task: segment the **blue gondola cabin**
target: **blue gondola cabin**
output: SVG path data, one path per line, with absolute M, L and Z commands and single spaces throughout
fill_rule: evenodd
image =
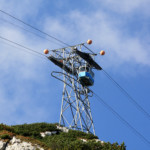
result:
M 94 74 L 91 68 L 86 66 L 81 66 L 79 69 L 78 78 L 80 83 L 84 86 L 92 86 L 94 83 Z

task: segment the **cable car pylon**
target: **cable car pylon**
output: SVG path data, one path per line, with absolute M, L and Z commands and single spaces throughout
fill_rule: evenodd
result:
M 53 50 L 50 51 L 50 56 L 47 57 L 48 59 L 63 70 L 62 72 L 54 71 L 50 74 L 54 77 L 59 80 L 63 82 L 64 86 L 63 87 L 62 99 L 60 116 L 59 125 L 62 125 L 69 128 L 70 129 L 80 130 L 85 132 L 94 134 L 95 135 L 94 123 L 93 122 L 90 105 L 89 98 L 93 97 L 93 92 L 88 87 L 93 86 L 94 82 L 94 74 L 93 69 L 101 70 L 102 68 L 94 61 L 94 57 L 98 54 L 83 52 L 84 51 L 89 49 L 86 49 L 85 43 L 84 43 L 76 45 L 67 47 Z M 88 39 L 87 44 L 91 44 L 92 42 L 93 41 L 89 40 Z M 46 48 L 45 52 L 43 53 L 48 54 L 49 53 Z

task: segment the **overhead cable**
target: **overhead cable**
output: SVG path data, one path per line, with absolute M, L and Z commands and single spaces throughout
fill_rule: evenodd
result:
M 28 32 L 37 36 L 50 42 L 56 44 L 60 46 L 62 46 L 62 44 L 57 43 L 53 41 L 52 41 L 49 39 L 45 37 L 41 36 L 40 35 L 26 29 L 22 27 L 7 20 L 6 19 L 0 18 L 1 21 L 2 19 L 2 21 L 10 24 L 16 27 Z
M 4 41 L 2 40 L 4 39 L 0 40 L 0 42 L 11 47 L 14 47 L 16 49 L 14 50 L 19 50 L 20 52 L 20 50 L 30 54 L 38 57 L 39 58 L 46 60 L 48 60 L 46 58 L 42 56 L 32 52 L 33 51 L 26 50 L 25 48 L 21 47 L 19 48 L 13 44 L 9 44 L 8 41 Z
M 0 12 L 18 21 L 30 27 L 35 30 L 40 32 L 40 33 L 44 34 L 53 39 L 69 47 L 72 47 L 70 45 L 66 43 L 61 40 L 60 40 L 57 38 L 39 29 L 33 26 L 18 18 L 4 11 L 5 10 L 0 10 Z M 93 51 L 83 44 L 84 47 L 88 50 L 94 54 L 95 54 Z M 40 37 L 42 36 L 37 35 Z M 15 26 L 19 26 L 17 25 L 15 25 Z M 13 24 L 14 25 L 13 23 L 10 24 Z M 24 30 L 26 30 L 25 28 Z M 29 30 L 28 32 L 30 32 Z M 33 33 L 32 31 L 31 33 Z
M 119 85 L 120 84 L 116 82 L 103 68 L 103 71 L 108 78 L 115 84 L 118 88 L 130 101 L 130 102 L 134 104 L 137 109 L 141 112 L 150 120 L 150 115 L 141 105 L 140 107 L 140 103 L 139 105 L 134 98 L 123 88 Z
M 0 35 L 0 39 L 2 39 L 9 42 L 21 47 L 31 52 L 33 52 L 39 55 L 41 55 L 45 57 L 47 57 L 45 55 L 34 50 L 24 46 L 16 42 L 10 40 L 1 36 Z
M 34 29 L 35 30 L 36 30 L 41 33 L 46 35 L 51 38 L 52 38 L 61 43 L 65 45 L 69 46 L 71 46 L 66 43 L 60 40 L 49 34 L 48 34 L 45 32 L 27 23 L 20 19 L 19 19 L 12 15 L 2 10 L 0 10 L 0 12 L 18 21 Z
M 144 142 L 148 145 L 150 146 L 150 141 L 146 138 L 145 138 L 143 134 L 142 134 L 138 131 L 127 121 L 122 117 L 120 117 L 122 116 L 118 114 L 120 113 L 118 113 L 109 105 L 99 96 L 95 93 L 93 91 L 93 93 L 96 97 L 98 101 L 102 104 L 116 116 L 121 122 L 125 125 L 137 136 L 141 139 L 144 141 L 142 142 Z

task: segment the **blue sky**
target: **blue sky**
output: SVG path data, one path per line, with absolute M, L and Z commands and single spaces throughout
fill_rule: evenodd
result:
M 18 0 L 10 1 L 0 0 L 0 9 L 5 11 L 46 32 L 69 44 L 76 44 L 84 42 L 89 38 L 93 40 L 93 44 L 89 47 L 97 54 L 102 49 L 106 51 L 106 56 L 97 56 L 96 60 L 124 89 L 128 91 L 133 98 L 149 113 L 150 100 L 150 50 L 150 28 L 149 30 L 150 16 L 149 10 L 150 0 L 136 0 L 132 1 L 128 0 L 88 0 L 74 1 L 66 0 L 62 1 L 58 0 L 32 0 L 32 2 L 28 0 Z M 60 70 L 50 62 L 34 55 L 22 51 L 17 47 L 7 45 L 5 41 L 0 40 L 0 80 L 0 122 L 11 125 L 16 124 L 39 122 L 59 122 L 60 107 L 61 103 L 62 83 L 54 79 L 50 75 L 52 70 Z M 121 143 L 124 141 L 128 150 L 150 150 L 150 145 L 146 144 L 121 122 L 94 97 L 90 100 L 92 113 L 95 125 L 96 134 L 101 140 L 112 143 L 116 142 Z M 95 85 L 91 88 L 110 105 L 116 111 L 145 137 L 150 141 L 150 120 L 143 115 L 115 86 L 101 71 L 95 71 Z M 42 39 L 3 21 L 5 19 L 42 36 L 45 36 L 1 13 L 0 14 L 0 35 L 42 53 L 45 48 L 53 49 L 61 47 L 61 45 L 55 44 L 53 39 L 49 39 L 53 42 Z

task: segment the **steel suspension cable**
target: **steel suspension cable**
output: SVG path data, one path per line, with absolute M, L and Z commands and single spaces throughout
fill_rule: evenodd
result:
M 51 38 L 52 38 L 61 43 L 65 45 L 69 46 L 71 46 L 66 43 L 60 40 L 49 34 L 48 34 L 45 32 L 27 23 L 20 19 L 19 19 L 12 15 L 2 10 L 0 10 L 0 12 L 18 21 L 28 26 L 41 33 L 46 35 Z
M 25 48 L 21 47 L 19 48 L 18 47 L 8 43 L 8 41 L 4 41 L 0 40 L 0 42 L 4 44 L 15 48 L 15 50 L 19 50 L 20 52 L 20 48 L 21 48 L 21 51 L 23 51 L 27 53 L 38 57 L 39 58 L 46 60 L 47 60 L 47 58 L 32 52 L 33 51 L 26 50 Z
M 50 42 L 56 44 L 60 46 L 64 46 L 63 45 L 50 40 L 48 38 L 41 36 L 40 35 L 26 29 L 22 27 L 7 20 L 2 18 L 0 18 L 1 21 L 2 19 L 2 21 L 12 25 L 23 30 L 35 35 Z
M 47 57 L 45 55 L 34 50 L 24 46 L 16 42 L 10 40 L 1 36 L 0 35 L 0 39 L 2 39 L 9 42 L 21 47 L 31 52 L 33 52 L 41 56 Z
M 57 38 L 39 29 L 31 25 L 16 17 L 8 13 L 3 10 L 0 9 L 0 12 L 18 21 L 30 27 L 35 30 L 40 32 L 40 33 L 44 34 L 53 39 L 67 46 L 72 47 L 70 45 L 66 43 L 61 40 L 60 40 Z M 83 44 L 84 47 L 88 50 L 94 54 L 95 54 L 92 50 Z M 15 26 L 19 26 L 17 25 L 15 25 Z M 25 30 L 27 29 L 22 29 Z M 14 25 L 13 23 L 10 24 L 13 24 Z M 22 28 L 21 26 L 20 28 Z M 28 32 L 30 32 L 29 30 Z
M 141 105 L 140 107 L 140 103 L 139 105 L 134 98 L 122 87 L 121 86 L 121 85 L 114 80 L 104 69 L 102 69 L 105 75 L 119 88 L 117 89 L 121 89 L 120 90 L 130 101 L 130 102 L 134 104 L 137 109 L 141 112 L 150 120 L 150 115 Z
M 142 140 L 144 141 L 142 142 L 145 142 L 149 147 L 150 145 L 150 141 L 146 138 L 145 138 L 143 134 L 142 134 L 138 131 L 127 121 L 122 117 L 120 117 L 122 116 L 118 113 L 109 105 L 99 96 L 95 93 L 93 91 L 93 93 L 96 97 L 98 101 L 102 104 L 116 116 L 121 122 L 125 125 L 137 136 Z

